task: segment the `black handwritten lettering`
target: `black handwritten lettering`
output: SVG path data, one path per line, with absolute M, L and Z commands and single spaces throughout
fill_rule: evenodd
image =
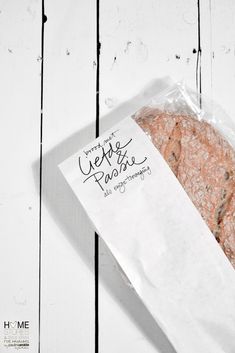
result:
M 81 171 L 83 175 L 89 175 L 90 173 L 94 168 L 92 165 L 91 161 L 89 161 L 87 171 L 84 171 L 84 169 L 81 163 L 81 158 L 79 155 L 78 162 L 80 170 Z
M 117 177 L 119 174 L 118 170 L 116 168 L 112 170 L 110 174 L 108 174 L 110 173 L 106 174 L 105 178 L 105 182 L 106 184 L 114 178 L 112 177 Z
M 103 188 L 101 183 L 100 182 L 100 181 L 103 177 L 104 176 L 104 172 L 103 171 L 99 171 L 95 173 L 94 173 L 85 179 L 83 182 L 84 183 L 88 180 L 92 178 L 94 178 L 95 182 L 98 183 L 98 184 L 102 191 L 105 189 Z
M 88 176 L 84 179 L 84 183 L 90 180 L 94 180 L 102 191 L 104 191 L 104 189 L 109 182 L 118 177 L 121 173 L 134 166 L 143 164 L 147 159 L 145 156 L 142 160 L 138 160 L 134 155 L 129 156 L 128 147 L 132 141 L 132 138 L 123 144 L 119 140 L 114 143 L 110 142 L 114 134 L 113 132 L 108 139 L 104 140 L 104 144 L 107 140 L 107 145 L 102 147 L 98 144 L 97 146 L 101 147 L 100 151 L 99 155 L 97 155 L 91 160 L 84 162 L 81 161 L 81 157 L 78 158 L 79 169 L 83 175 Z M 86 155 L 87 158 L 87 152 Z

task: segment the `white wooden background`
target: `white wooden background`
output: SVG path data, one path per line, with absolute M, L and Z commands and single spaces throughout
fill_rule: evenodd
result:
M 42 4 L 40 0 L 0 0 L 0 90 L 1 94 L 0 113 L 0 160 L 1 164 L 0 183 L 0 270 L 1 276 L 0 307 L 0 352 L 16 352 L 3 346 L 3 321 L 30 320 L 30 353 L 95 353 L 94 234 L 84 213 L 57 168 L 58 163 L 95 137 L 96 101 L 96 16 L 97 4 L 95 0 L 45 0 L 45 12 L 47 19 L 44 30 L 44 89 L 43 96 L 41 246 L 39 239 L 39 187 L 41 107 L 41 82 L 42 54 L 41 50 Z M 233 118 L 235 111 L 234 97 L 235 87 L 235 4 L 234 0 L 168 0 L 100 0 L 100 131 L 121 118 L 118 106 L 133 97 L 155 78 L 169 75 L 174 79 L 184 79 L 189 86 L 202 91 L 222 105 Z M 122 352 L 149 353 L 155 352 L 170 353 L 174 351 L 143 305 L 124 282 L 115 262 L 104 244 L 100 240 L 99 261 L 99 353 L 118 353 Z M 39 300 L 39 260 L 41 250 L 41 287 Z M 40 307 L 40 347 L 39 342 L 39 301 Z M 201 43 L 201 58 L 198 52 Z

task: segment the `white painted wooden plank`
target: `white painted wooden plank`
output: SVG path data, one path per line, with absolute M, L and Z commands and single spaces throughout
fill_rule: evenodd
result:
M 100 20 L 101 32 L 101 94 L 100 101 L 102 114 L 106 114 L 112 108 L 119 103 L 128 99 L 137 93 L 142 89 L 145 84 L 156 78 L 168 75 L 177 80 L 183 79 L 194 88 L 195 80 L 196 54 L 193 54 L 193 49 L 197 48 L 197 5 L 195 1 L 178 0 L 173 3 L 170 1 L 154 0 L 140 1 L 136 0 L 126 1 L 118 0 L 110 2 L 103 0 L 101 3 L 101 16 Z
M 1 118 L 0 141 L 1 145 L 0 152 L 1 169 L 0 184 L 0 237 L 1 241 L 0 252 L 1 263 L 0 268 L 1 280 L 0 331 L 0 352 L 16 352 L 15 348 L 6 348 L 4 341 L 4 335 L 10 334 L 4 328 L 4 322 L 29 321 L 29 330 L 23 330 L 25 334 L 29 336 L 29 347 L 26 352 L 36 352 L 38 344 L 38 232 L 39 216 L 38 177 L 35 184 L 32 166 L 35 160 L 39 158 L 40 91 L 40 63 L 38 59 L 41 48 L 41 4 L 37 1 L 24 0 L 20 1 L 0 1 L 0 30 L 1 34 L 0 49 L 1 62 L 0 71 L 0 91 L 1 97 L 0 114 Z M 14 331 L 12 336 L 18 339 L 19 331 Z M 38 176 L 38 169 L 34 171 Z
M 196 89 L 196 66 L 197 54 L 193 53 L 193 49 L 197 49 L 198 44 L 197 1 L 178 0 L 173 2 L 169 0 L 152 0 L 142 1 L 134 0 L 128 1 L 120 0 L 110 1 L 102 0 L 100 12 L 101 43 L 100 98 L 101 116 L 101 131 L 105 130 L 112 120 L 113 124 L 120 118 L 118 105 L 136 95 L 154 79 L 168 75 L 177 80 L 184 79 L 189 86 Z M 100 240 L 100 295 L 99 302 L 100 309 L 99 313 L 100 329 L 100 352 L 105 353 L 111 352 L 115 353 L 127 351 L 144 352 L 162 352 L 169 353 L 174 351 L 170 345 L 140 301 L 124 283 L 115 263 L 104 244 Z
M 211 98 L 221 105 L 234 120 L 235 112 L 234 97 L 235 87 L 235 44 L 234 40 L 235 36 L 235 29 L 234 25 L 235 17 L 235 4 L 233 0 L 217 1 L 219 0 L 209 0 L 205 2 L 202 2 L 202 6 L 206 7 L 206 11 L 208 11 L 208 18 L 202 18 L 202 37 L 203 51 L 210 57 L 206 60 L 211 61 L 210 69 L 205 63 L 205 59 L 204 58 L 202 69 L 205 77 L 203 85 L 204 91 L 209 94 L 209 89 Z M 210 88 L 204 88 L 208 81 L 210 82 Z M 210 24 L 210 38 L 208 39 L 209 26 Z M 208 75 L 212 76 L 210 81 Z
M 45 11 L 48 19 L 45 25 L 44 89 L 43 168 L 43 199 L 42 222 L 42 313 L 41 352 L 59 353 L 70 352 L 79 352 L 90 353 L 94 351 L 94 233 L 80 205 L 62 176 L 57 166 L 62 161 L 87 143 L 95 138 L 95 123 L 96 67 L 93 63 L 96 59 L 96 12 L 94 0 L 82 1 L 73 0 L 61 1 L 46 0 Z

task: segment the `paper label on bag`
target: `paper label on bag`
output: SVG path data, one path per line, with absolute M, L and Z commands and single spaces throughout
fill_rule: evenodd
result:
M 128 117 L 61 164 L 60 169 L 85 209 L 100 236 L 104 239 L 129 279 L 136 291 L 178 352 L 187 353 L 218 353 L 235 351 L 235 277 L 233 268 L 218 245 L 214 237 L 169 167 L 150 140 L 132 118 Z

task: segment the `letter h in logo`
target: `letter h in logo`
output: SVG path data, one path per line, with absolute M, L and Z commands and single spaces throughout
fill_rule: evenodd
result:
M 4 321 L 4 328 L 8 328 L 9 330 L 10 326 L 10 322 L 8 321 L 9 322 Z

